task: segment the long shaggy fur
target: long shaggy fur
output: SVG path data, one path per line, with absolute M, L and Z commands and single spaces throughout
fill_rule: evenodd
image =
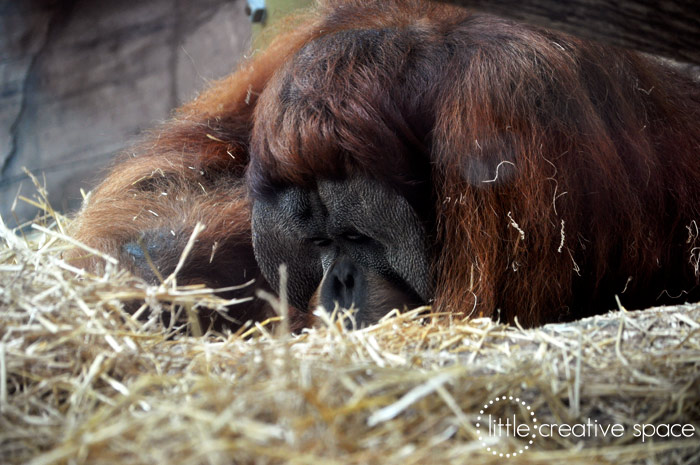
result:
M 178 277 L 179 284 L 203 283 L 213 288 L 237 286 L 255 279 L 255 284 L 237 292 L 229 292 L 224 297 L 253 297 L 256 289 L 268 287 L 255 262 L 250 238 L 250 207 L 243 177 L 248 161 L 248 142 L 256 100 L 270 76 L 307 33 L 300 28 L 241 67 L 236 73 L 218 82 L 192 102 L 179 109 L 171 120 L 146 135 L 141 143 L 122 155 L 104 181 L 91 194 L 74 221 L 72 234 L 86 244 L 118 258 L 122 265 L 152 281 L 172 272 L 196 224 L 201 223 L 205 226 Z M 126 244 L 137 242 L 148 252 L 149 241 L 164 241 L 166 250 L 153 260 L 160 276 L 135 266 L 133 256 L 124 249 Z M 238 304 L 231 307 L 230 315 L 235 321 L 261 320 L 273 314 L 270 308 L 258 299 L 245 304 Z M 76 264 L 93 269 L 101 269 L 102 261 L 74 249 L 67 257 Z M 303 315 L 297 326 L 306 325 Z
M 632 308 L 698 297 L 698 221 L 700 217 L 700 95 L 697 84 L 638 55 L 495 17 L 419 2 L 327 2 L 320 28 L 325 34 L 309 42 L 286 63 L 267 86 L 256 109 L 249 180 L 255 196 L 283 184 L 309 184 L 319 177 L 341 178 L 360 172 L 400 189 L 423 214 L 434 239 L 433 272 L 436 285 L 435 308 L 497 317 L 529 324 L 580 317 L 615 307 L 614 294 Z
M 698 297 L 700 196 L 700 87 L 693 81 L 633 52 L 613 49 L 562 34 L 432 2 L 335 0 L 321 2 L 262 53 L 257 53 L 237 71 L 178 112 L 174 119 L 148 137 L 135 155 L 119 163 L 79 215 L 77 236 L 90 244 L 119 255 L 124 244 L 145 231 L 169 227 L 185 238 L 197 220 L 207 225 L 192 265 L 192 274 L 224 285 L 240 284 L 207 263 L 214 242 L 229 269 L 241 257 L 244 264 L 251 255 L 247 189 L 257 196 L 286 184 L 310 185 L 320 178 L 343 178 L 357 174 L 373 177 L 401 192 L 416 209 L 430 232 L 436 310 L 493 316 L 530 325 L 579 317 L 613 308 L 615 294 L 630 308 Z M 250 155 L 247 188 L 240 183 Z M 251 307 L 249 315 L 263 313 L 262 307 Z

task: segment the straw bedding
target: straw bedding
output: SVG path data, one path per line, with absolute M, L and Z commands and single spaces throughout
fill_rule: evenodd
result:
M 172 279 L 162 286 L 150 286 L 110 265 L 103 276 L 91 276 L 61 261 L 61 251 L 74 246 L 62 232 L 68 220 L 52 211 L 40 200 L 34 201 L 47 210 L 43 225 L 24 236 L 0 224 L 0 457 L 3 463 L 130 464 L 331 463 L 700 463 L 700 305 L 687 305 L 628 312 L 623 310 L 569 324 L 555 324 L 528 330 L 479 319 L 466 321 L 422 309 L 389 318 L 370 328 L 346 332 L 338 319 L 319 313 L 320 325 L 299 335 L 289 335 L 277 320 L 248 326 L 234 334 L 191 335 L 197 328 L 178 324 L 202 306 L 213 308 L 226 304 L 207 289 L 177 287 Z M 621 424 L 625 434 L 589 434 L 579 437 L 539 437 L 528 450 L 505 459 L 493 451 L 515 451 L 512 438 L 480 442 L 479 413 L 488 405 L 495 417 L 503 413 L 490 402 L 501 397 L 500 405 L 527 420 L 527 413 L 535 411 L 538 424 Z M 635 437 L 635 424 L 692 426 L 696 431 L 689 437 Z M 137 319 L 123 310 L 125 301 L 145 302 Z M 502 396 L 518 397 L 532 409 L 525 411 Z M 180 313 L 166 325 L 161 313 Z

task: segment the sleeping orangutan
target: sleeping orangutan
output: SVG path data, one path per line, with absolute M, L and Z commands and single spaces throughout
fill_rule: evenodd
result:
M 431 304 L 435 310 L 474 316 L 490 316 L 527 325 L 578 318 L 614 308 L 616 295 L 628 309 L 700 298 L 700 254 L 700 87 L 691 79 L 638 54 L 452 6 L 422 1 L 324 1 L 266 49 L 191 103 L 141 145 L 137 155 L 117 164 L 79 216 L 76 233 L 81 240 L 114 254 L 145 276 L 151 273 L 143 260 L 144 247 L 165 274 L 198 221 L 207 226 L 188 262 L 187 278 L 218 286 L 239 284 L 250 276 L 277 289 L 279 264 L 289 265 L 288 295 L 299 325 L 307 324 L 311 306 L 354 308 L 357 324 L 371 324 L 392 309 Z M 242 319 L 266 317 L 265 306 L 258 301 L 230 310 Z

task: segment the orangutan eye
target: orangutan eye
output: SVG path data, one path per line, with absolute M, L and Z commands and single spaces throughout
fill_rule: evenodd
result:
M 369 240 L 369 237 L 364 235 L 357 232 L 351 231 L 353 232 L 347 232 L 345 233 L 341 236 L 343 240 L 350 242 L 360 243 Z
M 325 247 L 329 246 L 332 242 L 330 239 L 321 237 L 315 237 L 313 238 L 309 238 L 308 241 L 318 247 Z

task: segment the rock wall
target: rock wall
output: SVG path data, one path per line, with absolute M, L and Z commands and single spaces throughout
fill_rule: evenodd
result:
M 36 190 L 21 168 L 25 167 L 40 177 L 44 174 L 53 207 L 64 212 L 78 209 L 81 200 L 80 189 L 91 189 L 104 173 L 114 155 L 130 145 L 140 132 L 166 119 L 174 107 L 191 98 L 211 80 L 229 74 L 249 46 L 251 26 L 245 11 L 245 0 L 150 0 L 146 1 L 114 0 L 1 0 L 0 5 L 0 213 L 8 225 L 15 226 L 14 214 L 20 222 L 31 220 L 37 211 L 19 200 L 14 212 L 10 211 L 17 193 L 32 197 Z

